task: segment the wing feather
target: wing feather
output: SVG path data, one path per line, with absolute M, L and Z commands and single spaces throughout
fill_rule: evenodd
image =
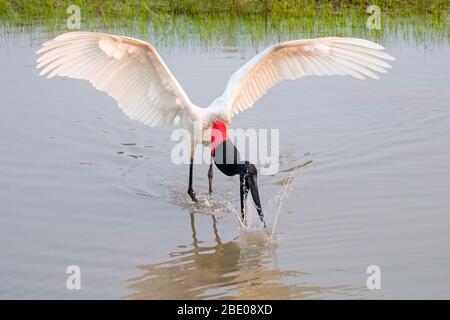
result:
M 252 58 L 232 75 L 229 80 L 222 96 L 219 100 L 223 102 L 219 106 L 215 105 L 211 106 L 218 109 L 227 117 L 231 118 L 238 113 L 251 108 L 258 99 L 266 93 L 269 89 L 282 80 L 297 79 L 305 76 L 316 75 L 320 76 L 327 75 L 349 75 L 358 79 L 372 78 L 378 80 L 378 75 L 374 72 L 385 73 L 392 67 L 384 60 L 395 60 L 395 58 L 384 52 L 384 48 L 376 43 L 363 39 L 330 37 L 324 38 L 290 41 L 271 46 Z
M 151 126 L 164 125 L 171 125 L 176 117 L 182 113 L 187 113 L 192 119 L 196 119 L 199 113 L 199 108 L 192 103 L 155 49 L 147 42 L 132 38 L 91 32 L 69 32 L 61 35 L 44 43 L 38 51 L 37 68 L 43 68 L 39 75 L 45 75 L 49 78 L 56 76 L 64 76 L 77 79 L 88 80 L 97 90 L 105 92 L 116 100 L 119 106 L 130 118 Z

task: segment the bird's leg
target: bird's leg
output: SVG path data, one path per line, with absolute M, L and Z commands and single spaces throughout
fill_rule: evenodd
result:
M 192 154 L 190 162 L 189 179 L 189 184 L 187 193 L 188 193 L 192 200 L 192 201 L 197 202 L 196 195 L 192 187 L 193 181 L 192 182 L 193 178 L 193 156 Z
M 208 172 L 209 189 L 209 192 L 211 195 L 212 191 L 212 187 L 213 171 L 213 160 L 211 157 L 211 160 Z

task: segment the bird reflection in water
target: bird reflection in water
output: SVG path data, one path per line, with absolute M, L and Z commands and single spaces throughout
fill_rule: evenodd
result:
M 195 223 L 195 212 L 190 213 L 193 242 L 189 249 L 170 253 L 170 259 L 160 263 L 137 266 L 144 273 L 139 277 L 128 280 L 128 288 L 133 292 L 124 298 L 131 299 L 281 299 L 306 298 L 318 293 L 325 288 L 292 284 L 288 284 L 294 277 L 298 277 L 302 273 L 294 271 L 283 271 L 278 268 L 275 252 L 276 247 L 265 244 L 247 244 L 238 239 L 223 243 L 218 232 L 216 216 L 211 215 L 215 242 L 214 246 L 202 246 L 202 242 L 198 240 Z

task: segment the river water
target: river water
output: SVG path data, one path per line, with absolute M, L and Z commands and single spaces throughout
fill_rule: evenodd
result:
M 291 298 L 345 299 L 350 298 L 450 298 L 450 47 L 446 44 L 432 48 L 395 41 L 385 44 L 387 51 L 397 58 L 390 72 L 377 81 L 335 77 L 310 77 L 277 85 L 251 110 L 236 116 L 232 128 L 280 129 L 280 170 L 273 176 L 260 176 L 260 191 L 264 207 L 273 208 L 281 206 L 274 238 L 270 243 L 245 240 L 233 214 L 238 208 L 238 178 L 225 177 L 215 170 L 213 195 L 207 195 L 207 165 L 195 165 L 194 187 L 202 202 L 198 205 L 192 204 L 187 195 L 188 166 L 171 164 L 170 152 L 175 143 L 170 141 L 171 129 L 149 128 L 128 119 L 108 96 L 95 90 L 87 82 L 57 78 L 46 81 L 35 68 L 35 51 L 46 38 L 25 34 L 9 38 L 5 36 L 0 43 L 0 137 L 0 298 L 176 299 Z M 160 53 L 193 102 L 204 107 L 222 93 L 228 77 L 243 63 L 264 48 L 247 45 L 233 47 L 171 46 L 160 48 Z M 367 267 L 375 264 L 381 269 L 381 290 L 370 290 L 366 287 Z M 68 290 L 66 269 L 70 264 L 81 267 L 81 290 Z M 269 218 L 274 218 L 274 209 L 267 209 Z

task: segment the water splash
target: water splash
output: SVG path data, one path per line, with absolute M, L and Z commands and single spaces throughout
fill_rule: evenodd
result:
M 289 193 L 287 192 L 291 190 L 290 186 L 294 178 L 292 173 L 287 179 L 286 182 L 281 190 L 278 195 L 279 196 L 278 207 L 277 212 L 276 212 L 272 228 L 269 239 L 270 241 L 273 239 L 278 221 L 279 215 L 280 214 L 282 205 L 284 201 L 288 194 Z
M 194 203 L 185 191 L 173 191 L 172 196 L 173 202 L 181 207 L 188 209 L 192 212 L 199 213 L 218 215 L 225 214 L 235 211 L 234 205 L 231 199 L 231 195 L 222 193 L 220 197 L 215 194 L 201 193 L 197 193 L 196 195 L 198 202 Z
M 269 199 L 263 207 L 266 210 L 263 210 L 267 227 L 265 227 L 261 221 L 250 196 L 247 197 L 244 209 L 245 217 L 246 221 L 243 221 L 240 211 L 236 210 L 233 210 L 239 224 L 241 237 L 248 241 L 255 242 L 259 242 L 262 240 L 269 245 L 275 239 L 275 233 L 281 211 L 282 206 L 291 189 L 291 184 L 294 178 L 292 173 L 286 180 L 279 192 Z
M 191 212 L 213 215 L 217 217 L 224 217 L 230 214 L 236 218 L 239 231 L 239 238 L 248 244 L 271 245 L 276 238 L 276 232 L 282 208 L 289 193 L 292 182 L 298 169 L 302 169 L 312 162 L 310 160 L 298 165 L 291 166 L 295 160 L 288 160 L 289 168 L 281 170 L 280 174 L 260 181 L 262 187 L 266 185 L 273 189 L 270 196 L 262 204 L 267 227 L 265 228 L 259 217 L 250 194 L 249 194 L 245 205 L 246 221 L 242 221 L 239 202 L 234 189 L 228 189 L 219 185 L 213 194 L 197 192 L 197 203 L 193 203 L 191 199 L 186 193 L 184 189 L 175 188 L 170 182 L 180 180 L 177 173 L 169 173 L 161 177 L 158 170 L 152 170 L 147 162 L 137 164 L 122 174 L 117 186 L 121 189 L 130 193 L 152 198 L 165 199 L 171 199 L 172 203 L 180 207 L 187 209 Z M 203 190 L 207 187 L 199 182 L 198 190 Z M 155 166 L 160 165 L 156 162 Z

